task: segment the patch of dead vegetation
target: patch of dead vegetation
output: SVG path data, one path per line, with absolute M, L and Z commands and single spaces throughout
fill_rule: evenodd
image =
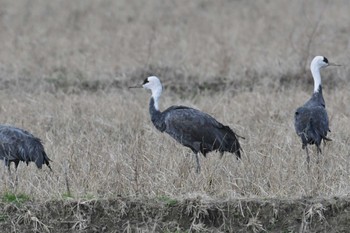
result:
M 25 231 L 40 232 L 146 232 L 231 232 L 343 232 L 350 227 L 350 219 L 347 213 L 350 209 L 350 201 L 348 197 L 323 199 L 312 199 L 308 198 L 298 199 L 237 199 L 221 201 L 209 200 L 199 197 L 188 199 L 178 200 L 174 198 L 174 203 L 170 205 L 165 201 L 154 199 L 124 198 L 118 198 L 99 200 L 62 201 L 34 202 L 28 202 L 20 206 L 13 204 L 0 203 L 2 211 L 0 222 L 0 226 L 3 232 Z
M 21 163 L 18 172 L 20 182 L 16 190 L 38 201 L 24 204 L 20 207 L 5 203 L 2 209 L 8 210 L 0 218 L 6 229 L 23 229 L 26 224 L 34 231 L 43 232 L 61 227 L 66 231 L 110 231 L 97 223 L 99 218 L 109 228 L 113 222 L 126 231 L 142 231 L 191 229 L 195 231 L 234 231 L 238 225 L 245 231 L 258 232 L 291 226 L 292 231 L 306 231 L 317 228 L 315 223 L 324 221 L 335 227 L 335 216 L 347 208 L 347 202 L 333 200 L 338 206 L 333 208 L 325 202 L 266 201 L 269 197 L 298 198 L 305 196 L 341 196 L 349 193 L 350 164 L 349 107 L 350 98 L 347 86 L 350 69 L 346 65 L 349 58 L 349 1 L 340 0 L 328 5 L 328 1 L 228 1 L 165 1 L 151 0 L 146 5 L 140 1 L 100 1 L 86 0 L 68 1 L 6 1 L 0 10 L 0 41 L 2 45 L 0 56 L 0 122 L 26 129 L 42 139 L 52 162 L 54 174 Z M 157 75 L 162 80 L 165 90 L 160 102 L 161 109 L 178 104 L 194 107 L 210 114 L 246 138 L 242 143 L 244 154 L 240 162 L 228 154 L 221 159 L 215 152 L 200 160 L 204 171 L 200 175 L 194 174 L 192 153 L 154 128 L 148 113 L 149 93 L 143 90 L 128 90 L 129 86 L 141 83 L 148 75 Z M 293 112 L 311 96 L 313 82 L 308 67 L 313 55 L 326 55 L 330 61 L 345 65 L 336 69 L 328 68 L 322 71 L 325 98 L 329 114 L 332 140 L 323 150 L 323 157 L 318 165 L 313 155 L 310 172 L 306 171 L 305 154 L 293 129 Z M 262 198 L 254 202 L 239 201 L 225 204 L 194 199 L 177 201 L 167 200 L 164 196 L 178 197 L 199 193 L 216 199 L 245 198 Z M 162 200 L 109 199 L 117 196 L 128 197 L 163 197 Z M 43 204 L 41 200 L 81 199 L 88 196 L 95 201 L 49 201 Z M 4 193 L 10 190 L 8 182 L 0 182 L 0 191 Z M 296 218 L 283 221 L 281 217 L 290 213 Z M 345 217 L 339 217 L 339 227 L 346 224 Z M 0 169 L 1 176 L 7 179 L 6 169 Z M 336 213 L 333 218 L 330 209 Z

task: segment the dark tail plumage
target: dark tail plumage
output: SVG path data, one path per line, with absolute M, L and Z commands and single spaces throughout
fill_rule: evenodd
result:
M 42 154 L 43 156 L 43 162 L 47 165 L 50 170 L 51 172 L 52 170 L 52 169 L 50 165 L 49 161 L 51 161 L 48 157 L 45 151 L 44 150 Z
M 37 168 L 41 169 L 43 164 L 46 164 L 52 172 L 52 170 L 49 162 L 51 161 L 48 157 L 41 142 L 39 138 L 34 138 L 33 140 L 29 141 L 28 140 L 26 144 L 22 144 L 20 148 L 20 160 L 24 161 L 28 164 L 30 162 L 35 162 Z
M 238 137 L 245 139 L 245 138 L 234 133 L 232 129 L 230 127 L 226 126 L 224 126 L 224 135 L 221 142 L 221 145 L 219 149 L 220 152 L 225 152 L 235 153 L 238 159 L 239 158 L 240 160 L 241 156 L 241 153 L 242 149 L 239 142 Z

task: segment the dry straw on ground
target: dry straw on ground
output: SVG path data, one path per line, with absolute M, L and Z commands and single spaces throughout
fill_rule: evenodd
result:
M 46 169 L 38 171 L 33 164 L 27 167 L 21 163 L 18 172 L 20 182 L 17 190 L 35 199 L 60 198 L 70 195 L 79 198 L 126 196 L 160 196 L 183 197 L 198 195 L 223 198 L 242 197 L 298 197 L 307 195 L 326 196 L 349 194 L 349 134 L 350 98 L 348 83 L 350 5 L 348 1 L 175 1 L 23 1 L 1 1 L 0 16 L 0 97 L 1 101 L 0 122 L 27 129 L 42 139 L 52 162 L 53 174 Z M 140 82 L 150 73 L 160 76 L 165 86 L 160 105 L 161 109 L 178 103 L 198 108 L 214 116 L 246 138 L 242 143 L 244 154 L 241 162 L 228 153 L 221 160 L 219 154 L 212 153 L 205 159 L 201 157 L 202 171 L 200 175 L 195 174 L 195 163 L 191 152 L 154 128 L 148 114 L 148 99 L 150 94 L 143 90 L 136 91 L 126 88 Z M 313 89 L 311 76 L 307 68 L 314 55 L 326 55 L 330 61 L 342 63 L 342 67 L 322 71 L 327 108 L 329 112 L 332 141 L 323 150 L 321 162 L 317 164 L 313 153 L 310 172 L 307 171 L 304 152 L 294 131 L 293 122 L 294 110 L 308 99 Z M 1 193 L 11 189 L 8 182 L 0 182 Z M 7 177 L 7 169 L 1 168 L 2 177 Z

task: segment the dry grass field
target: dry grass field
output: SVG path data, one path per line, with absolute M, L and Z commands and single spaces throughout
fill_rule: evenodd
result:
M 6 168 L 2 165 L 0 189 L 1 194 L 16 193 L 25 194 L 30 200 L 40 202 L 51 200 L 91 200 L 121 197 L 134 198 L 167 198 L 182 199 L 199 197 L 208 200 L 229 200 L 249 198 L 273 198 L 292 199 L 312 196 L 317 198 L 342 197 L 350 193 L 350 91 L 348 82 L 350 75 L 349 61 L 350 57 L 350 2 L 346 0 L 305 1 L 301 0 L 255 1 L 228 0 L 208 1 L 159 1 L 155 0 L 143 1 L 96 1 L 88 0 L 66 1 L 22 0 L 18 1 L 0 0 L 0 122 L 26 129 L 41 138 L 52 161 L 53 174 L 45 167 L 38 171 L 34 164 L 26 165 L 21 163 L 18 170 L 19 184 L 15 191 L 12 186 Z M 145 90 L 127 89 L 131 85 L 139 84 L 150 74 L 159 76 L 163 83 L 164 91 L 160 101 L 160 108 L 181 104 L 197 108 L 210 114 L 247 139 L 241 141 L 244 152 L 241 162 L 229 153 L 221 159 L 219 153 L 210 153 L 207 158 L 201 157 L 202 173 L 195 174 L 195 160 L 190 150 L 175 142 L 170 136 L 158 132 L 151 123 L 148 108 L 150 93 Z M 316 163 L 315 148 L 311 147 L 311 170 L 307 170 L 306 155 L 294 130 L 293 119 L 295 109 L 304 103 L 311 95 L 314 86 L 308 66 L 315 55 L 323 55 L 342 66 L 321 70 L 324 92 L 332 132 L 328 136 L 334 140 L 324 147 L 320 162 Z M 249 229 L 258 233 L 264 226 Z

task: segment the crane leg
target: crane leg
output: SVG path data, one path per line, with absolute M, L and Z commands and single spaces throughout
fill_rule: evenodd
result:
M 15 182 L 14 185 L 16 189 L 18 185 L 18 177 L 17 168 L 16 166 L 15 175 Z
M 13 188 L 17 188 L 18 184 L 18 177 L 17 170 L 17 166 L 15 166 L 15 172 L 14 177 L 15 175 L 14 179 L 16 180 L 13 180 L 13 176 L 12 175 L 10 163 L 7 165 L 8 169 L 9 177 L 9 181 L 11 184 Z M 15 165 L 17 165 L 16 162 Z
M 199 160 L 198 153 L 195 153 L 196 163 L 196 167 L 197 165 L 196 169 L 196 173 L 199 174 L 201 170 L 201 168 Z
M 306 160 L 307 161 L 308 171 L 310 168 L 310 158 L 309 153 L 307 145 L 305 148 L 307 157 Z
M 320 146 L 317 146 L 317 164 L 318 164 L 320 160 L 320 156 L 322 153 Z
M 13 179 L 11 171 L 10 164 L 8 164 L 8 171 L 9 177 L 9 181 L 13 189 L 13 187 L 14 187 L 16 182 L 13 181 Z
M 8 165 L 8 170 L 9 176 L 11 176 L 11 172 L 10 165 Z

